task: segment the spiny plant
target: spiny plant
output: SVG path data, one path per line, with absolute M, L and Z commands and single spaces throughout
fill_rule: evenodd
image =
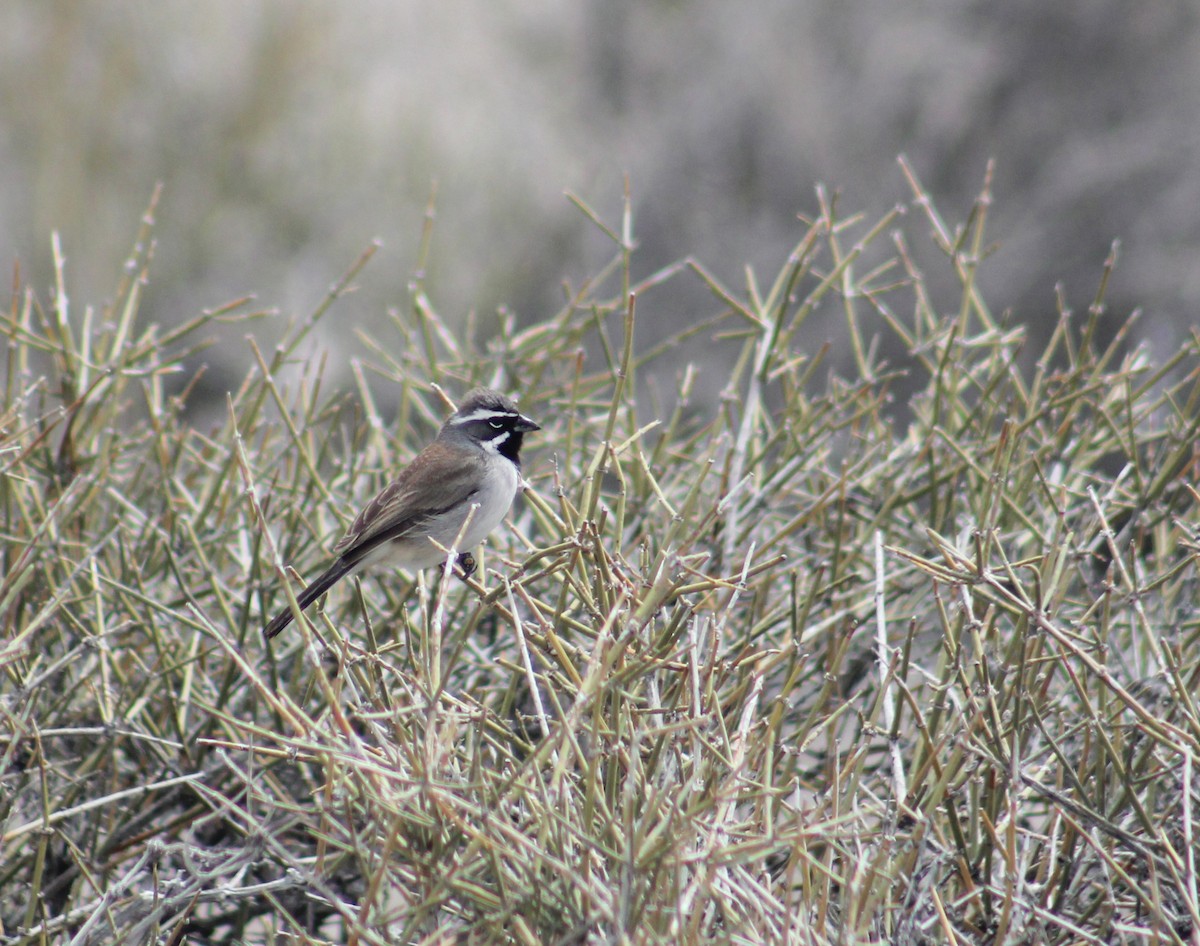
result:
M 914 201 L 874 221 L 842 216 L 823 190 L 774 279 L 731 289 L 694 259 L 636 279 L 633 217 L 628 205 L 614 227 L 580 200 L 577 206 L 613 244 L 612 258 L 544 320 L 500 316 L 451 329 L 421 279 L 379 332 L 361 334 L 347 389 L 333 385 L 316 336 L 372 256 L 368 249 L 311 314 L 282 328 L 240 299 L 171 330 L 143 322 L 139 309 L 151 254 L 149 213 L 111 306 L 74 318 L 60 253 L 50 303 L 19 287 L 3 320 L 8 341 L 0 438 L 4 645 L 0 649 L 0 943 L 1055 943 L 1194 942 L 1200 928 L 1193 812 L 1198 790 L 1196 461 L 1200 352 L 1195 336 L 1156 366 L 1122 329 L 1099 344 L 1115 251 L 1082 318 L 1060 296 L 1057 327 L 1036 354 L 1021 324 L 990 312 L 975 281 L 986 260 L 987 187 L 961 227 L 948 227 L 907 165 Z M 342 588 L 268 648 L 259 633 L 297 572 L 311 576 L 354 512 L 435 430 L 453 397 L 480 382 L 512 391 L 545 428 L 525 451 L 529 489 L 467 583 L 447 575 L 386 575 Z M 205 432 L 191 418 L 195 356 L 207 334 L 235 323 L 248 337 L 245 377 Z M 639 349 L 635 330 L 673 280 L 696 279 L 711 292 L 713 310 L 660 344 Z M 943 302 L 910 251 L 908 209 L 925 221 L 958 294 Z M 839 366 L 805 334 L 814 314 L 840 313 L 849 356 Z M 662 367 L 695 344 L 731 352 L 723 378 Z

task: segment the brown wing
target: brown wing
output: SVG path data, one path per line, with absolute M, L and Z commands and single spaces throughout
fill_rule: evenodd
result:
M 441 444 L 435 443 L 422 452 L 359 513 L 345 536 L 338 542 L 333 551 L 344 560 L 353 562 L 384 542 L 402 538 L 420 536 L 430 522 L 459 504 L 466 502 L 476 492 L 483 473 L 481 460 L 473 457 L 465 460 L 458 451 L 446 451 Z

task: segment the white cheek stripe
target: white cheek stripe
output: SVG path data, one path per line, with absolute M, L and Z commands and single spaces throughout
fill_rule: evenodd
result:
M 509 431 L 498 435 L 498 436 L 488 439 L 482 441 L 482 445 L 484 449 L 491 453 L 498 453 L 500 445 L 504 443 L 509 437 Z
M 456 426 L 474 422 L 487 420 L 495 418 L 514 418 L 519 416 L 509 411 L 498 411 L 486 409 L 479 409 L 468 415 L 452 418 L 450 422 L 452 426 Z

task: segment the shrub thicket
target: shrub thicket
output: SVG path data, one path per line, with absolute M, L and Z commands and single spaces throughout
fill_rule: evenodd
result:
M 993 314 L 973 286 L 984 255 L 986 192 L 961 228 L 946 226 L 914 180 L 913 215 L 843 219 L 825 197 L 771 284 L 724 287 L 691 260 L 632 284 L 630 219 L 609 228 L 614 258 L 544 322 L 451 332 L 418 283 L 387 337 L 368 338 L 352 391 L 330 391 L 324 361 L 299 359 L 360 265 L 272 351 L 248 344 L 245 378 L 207 433 L 189 422 L 187 365 L 214 324 L 256 317 L 235 303 L 168 332 L 138 316 L 151 242 L 143 231 L 113 303 L 100 312 L 69 307 L 64 270 L 49 302 L 18 289 L 3 322 L 7 345 L 1 425 L 0 943 L 1048 943 L 1195 942 L 1200 930 L 1197 888 L 1198 566 L 1194 518 L 1200 346 L 1193 340 L 1166 365 L 1152 365 L 1122 331 L 1102 346 L 1104 284 L 1078 316 L 1060 299 L 1057 328 L 1043 352 L 1023 352 L 1023 328 Z M 546 428 L 526 443 L 527 492 L 467 583 L 386 574 L 342 587 L 269 647 L 259 632 L 283 600 L 284 563 L 312 578 L 355 510 L 436 428 L 451 398 L 480 381 L 510 390 Z M 688 334 L 739 350 L 725 377 L 657 373 L 662 355 L 685 338 L 641 351 L 633 340 L 664 279 L 703 279 L 715 303 Z M 960 291 L 946 310 L 912 262 L 902 222 L 928 224 Z M 832 372 L 804 333 L 809 315 L 832 306 L 843 311 L 853 372 Z M 386 423 L 375 398 L 385 386 L 396 407 Z

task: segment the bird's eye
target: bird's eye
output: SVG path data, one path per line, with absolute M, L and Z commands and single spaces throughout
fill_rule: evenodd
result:
M 494 429 L 499 430 L 503 428 L 504 424 L 499 421 L 493 420 L 489 421 L 489 425 Z

